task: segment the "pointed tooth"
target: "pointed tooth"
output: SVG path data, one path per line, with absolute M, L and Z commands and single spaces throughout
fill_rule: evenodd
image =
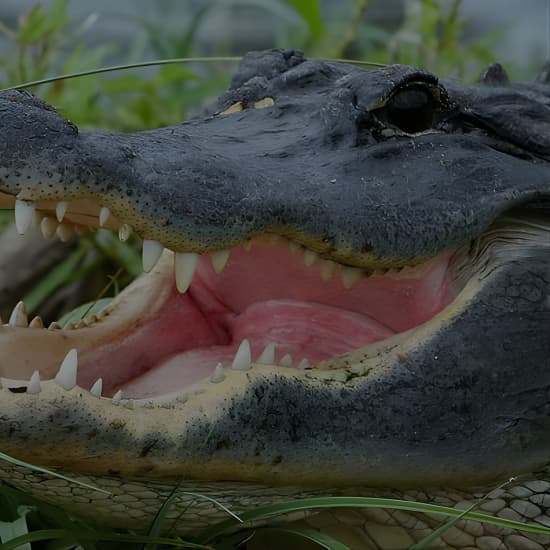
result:
M 269 342 L 264 349 L 258 358 L 257 357 L 256 363 L 266 365 L 275 365 L 275 348 L 276 344 L 273 342 Z
M 58 222 L 54 219 L 50 217 L 44 217 L 41 221 L 40 225 L 41 233 L 45 239 L 51 239 L 55 234 L 58 226 Z
M 29 324 L 29 328 L 44 328 L 44 325 L 41 317 L 39 316 L 35 316 L 31 321 Z
M 27 388 L 27 393 L 32 394 L 37 394 L 41 392 L 41 388 L 39 371 L 35 370 L 31 376 Z
M 214 271 L 219 274 L 221 273 L 226 265 L 230 255 L 230 250 L 222 250 L 211 253 L 211 259 Z
M 318 257 L 318 255 L 313 251 L 309 250 L 305 250 L 303 261 L 304 259 L 304 264 L 309 267 L 310 266 L 315 262 Z
M 288 247 L 289 245 L 289 249 L 292 254 L 296 254 L 300 249 L 301 248 L 299 244 L 293 241 L 290 241 Z
M 34 220 L 35 212 L 35 207 L 33 203 L 28 201 L 16 200 L 14 209 L 15 215 L 15 221 L 17 232 L 22 235 L 30 228 Z
M 100 227 L 104 227 L 108 220 L 110 216 L 110 212 L 109 208 L 105 207 L 101 207 L 99 214 L 99 225 Z
M 175 274 L 177 290 L 181 293 L 185 293 L 188 289 L 193 279 L 193 276 L 199 259 L 199 255 L 195 253 L 175 253 Z
M 215 368 L 213 373 L 210 378 L 210 381 L 214 383 L 218 383 L 222 382 L 225 378 L 224 370 L 222 364 L 218 363 Z
M 94 383 L 90 389 L 90 394 L 94 395 L 95 397 L 100 398 L 102 393 L 102 378 L 98 378 Z
M 66 201 L 61 201 L 57 203 L 55 211 L 56 213 L 56 218 L 60 224 L 63 220 L 65 215 L 68 207 L 68 202 Z
M 326 260 L 323 264 L 322 268 L 321 269 L 321 276 L 322 280 L 326 282 L 332 279 L 333 274 L 336 266 L 336 263 L 329 260 Z
M 57 322 L 53 321 L 55 322 L 51 322 L 49 326 L 48 325 L 48 330 L 58 330 L 62 329 L 61 325 Z
M 343 267 L 341 272 L 342 282 L 345 289 L 351 289 L 360 279 L 362 275 L 362 270 L 359 268 Z
M 121 242 L 125 242 L 128 240 L 132 233 L 132 227 L 128 224 L 122 224 L 119 229 L 118 233 L 119 239 Z
M 112 396 L 112 401 L 114 404 L 118 404 L 121 402 L 122 396 L 122 392 L 123 391 L 119 390 Z
M 24 303 L 21 301 L 16 304 L 13 310 L 8 321 L 8 325 L 14 327 L 28 327 L 28 320 L 26 308 Z
M 76 385 L 77 377 L 78 363 L 77 350 L 73 348 L 67 354 L 62 362 L 58 372 L 55 377 L 55 381 L 66 390 L 70 390 Z
M 280 366 L 287 367 L 291 367 L 293 362 L 292 357 L 290 354 L 285 354 L 281 359 L 279 363 Z
M 59 239 L 63 242 L 67 242 L 73 238 L 75 233 L 74 232 L 73 227 L 68 225 L 64 223 L 62 223 L 57 226 L 56 233 Z
M 246 370 L 250 369 L 251 365 L 251 351 L 249 342 L 247 339 L 243 339 L 237 351 L 233 360 L 231 368 L 237 370 Z
M 151 271 L 156 264 L 163 252 L 164 247 L 159 241 L 153 240 L 143 239 L 142 257 L 143 271 L 147 273 Z
M 309 360 L 307 358 L 303 358 L 297 365 L 298 369 L 307 369 L 311 368 Z

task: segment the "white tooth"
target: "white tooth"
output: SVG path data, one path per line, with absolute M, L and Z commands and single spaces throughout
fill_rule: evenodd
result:
M 290 251 L 292 254 L 296 254 L 300 249 L 301 248 L 300 245 L 293 241 L 290 241 L 289 243 L 289 247 Z
M 175 274 L 177 290 L 181 293 L 185 293 L 188 289 L 192 281 L 195 270 L 199 259 L 199 255 L 195 253 L 175 253 Z
M 31 376 L 27 387 L 27 393 L 32 394 L 36 394 L 40 393 L 41 389 L 39 370 L 35 370 Z
M 217 383 L 222 382 L 225 378 L 224 370 L 222 364 L 218 363 L 215 368 L 213 373 L 210 378 L 210 382 Z
M 123 391 L 119 390 L 113 395 L 112 400 L 112 401 L 114 404 L 118 404 L 121 402 L 122 396 L 122 392 Z
M 280 363 L 279 361 L 280 366 L 287 367 L 291 367 L 292 365 L 292 357 L 290 354 L 286 354 L 281 358 Z
M 90 389 L 90 393 L 95 396 L 95 397 L 100 398 L 102 393 L 102 378 L 98 378 L 95 382 Z
M 57 221 L 50 217 L 44 217 L 40 223 L 40 227 L 42 234 L 45 239 L 50 239 L 55 235 L 58 225 Z
M 323 281 L 328 281 L 332 279 L 333 273 L 336 266 L 336 264 L 330 260 L 326 260 L 323 264 L 321 271 L 321 276 Z
M 52 321 L 48 327 L 48 330 L 57 330 L 62 329 L 61 325 L 59 323 L 54 321 L 53 323 Z
M 99 214 L 99 225 L 100 227 L 104 227 L 108 220 L 110 216 L 110 212 L 109 208 L 105 207 L 101 207 Z
M 275 364 L 275 348 L 276 344 L 273 342 L 269 342 L 255 362 L 259 364 L 270 365 Z
M 8 325 L 14 327 L 28 327 L 28 322 L 27 313 L 25 304 L 21 301 L 16 304 L 13 310 L 8 321 Z
M 55 381 L 66 390 L 70 390 L 76 385 L 78 365 L 77 349 L 71 349 L 67 354 L 61 364 L 59 371 L 55 377 Z
M 128 224 L 122 224 L 120 228 L 119 229 L 118 235 L 121 242 L 126 242 L 129 238 L 131 235 L 132 231 L 132 227 Z
M 68 207 L 68 202 L 64 201 L 62 201 L 57 203 L 56 208 L 56 218 L 60 224 L 63 220 Z
M 35 316 L 31 321 L 29 324 L 29 328 L 44 328 L 44 325 L 42 320 L 40 316 Z
M 230 255 L 230 250 L 222 250 L 211 253 L 211 259 L 214 270 L 217 273 L 221 273 L 226 265 Z
M 231 368 L 237 370 L 246 370 L 250 369 L 251 365 L 251 351 L 249 342 L 247 339 L 243 339 L 235 355 Z
M 144 239 L 143 242 L 142 254 L 142 258 L 143 270 L 147 273 L 151 271 L 156 264 L 158 260 L 163 253 L 164 247 L 159 241 L 153 240 Z
M 345 289 L 349 289 L 353 287 L 360 279 L 362 275 L 362 270 L 358 268 L 344 267 L 343 266 L 341 276 L 343 285 Z
M 303 358 L 299 363 L 297 367 L 299 368 L 297 369 L 306 369 L 310 368 L 310 363 L 308 359 L 307 358 Z
M 28 201 L 16 200 L 14 209 L 15 215 L 15 221 L 17 232 L 22 236 L 26 231 L 32 224 L 34 219 L 35 213 L 35 207 L 33 203 Z
M 56 230 L 56 233 L 59 239 L 63 242 L 67 242 L 73 238 L 74 236 L 74 232 L 73 227 L 63 223 L 60 223 Z
M 307 266 L 311 266 L 316 261 L 317 257 L 318 257 L 316 253 L 310 250 L 305 250 L 304 255 L 304 264 Z

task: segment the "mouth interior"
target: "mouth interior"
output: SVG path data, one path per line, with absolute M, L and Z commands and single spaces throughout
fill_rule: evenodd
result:
M 283 238 L 264 236 L 232 249 L 225 268 L 217 274 L 208 253 L 200 257 L 191 285 L 186 293 L 178 293 L 169 262 L 160 262 L 162 267 L 144 277 L 158 277 L 162 271 L 170 288 L 157 298 L 154 315 L 143 315 L 128 321 L 123 331 L 111 343 L 83 356 L 79 362 L 79 385 L 86 388 L 102 376 L 104 395 L 111 395 L 120 389 L 125 397 L 146 398 L 167 394 L 192 385 L 210 376 L 216 366 L 231 367 L 238 349 L 246 338 L 251 350 L 250 361 L 296 368 L 314 368 L 317 363 L 385 339 L 426 322 L 448 305 L 458 295 L 451 282 L 450 253 L 442 254 L 416 267 L 405 268 L 399 272 L 367 273 L 355 268 L 347 268 L 292 245 Z

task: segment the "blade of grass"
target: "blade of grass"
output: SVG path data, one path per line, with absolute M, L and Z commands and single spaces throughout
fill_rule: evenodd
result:
M 87 315 L 91 315 L 98 313 L 108 305 L 113 299 L 109 297 L 107 298 L 97 299 L 91 302 L 88 302 L 78 307 L 67 313 L 57 320 L 58 324 L 63 327 L 67 324 L 72 322 L 77 323 L 83 320 L 86 320 Z
M 152 538 L 156 538 L 160 535 L 162 526 L 169 510 L 171 506 L 177 497 L 178 484 L 174 488 L 168 497 L 165 499 L 157 513 L 149 530 L 148 535 Z M 157 543 L 149 543 L 144 546 L 144 550 L 157 550 Z
M 49 469 L 31 464 L 20 460 L 0 452 L 0 459 L 17 466 L 29 469 L 33 471 L 46 474 L 64 480 L 68 482 L 88 489 L 106 494 L 111 495 L 109 491 L 102 489 L 78 480 L 72 479 Z
M 59 80 L 65 80 L 122 70 L 138 68 L 182 63 L 201 62 L 238 62 L 242 58 L 239 56 L 215 56 L 211 57 L 195 57 L 177 58 L 148 61 L 119 65 L 109 66 L 88 70 L 65 74 L 27 82 L 17 85 L 4 88 L 0 90 L 1 91 L 21 89 L 36 86 L 43 84 L 55 82 Z
M 288 534 L 297 536 L 305 540 L 316 543 L 318 546 L 327 550 L 351 550 L 348 546 L 329 536 L 323 533 L 321 533 L 313 529 L 281 526 L 269 527 L 259 529 L 256 531 L 260 531 L 270 534 Z
M 245 512 L 240 515 L 241 520 L 245 523 L 249 521 L 261 521 L 292 512 L 304 510 L 317 510 L 346 507 L 351 508 L 378 508 L 404 510 L 438 514 L 444 516 L 452 517 L 464 515 L 462 518 L 532 533 L 550 535 L 550 528 L 537 525 L 532 525 L 474 512 L 463 513 L 464 511 L 444 506 L 396 499 L 366 497 L 320 497 L 279 503 L 261 507 Z M 207 543 L 214 539 L 235 529 L 237 525 L 233 520 L 225 520 L 206 529 L 198 534 L 196 540 L 203 543 Z
M 165 59 L 102 67 L 94 69 L 59 75 L 32 81 L 25 82 L 17 85 L 1 88 L 0 91 L 14 90 L 23 89 L 53 82 L 77 78 L 122 70 L 154 66 L 168 65 L 173 64 L 199 62 L 203 63 L 212 62 L 239 62 L 242 58 L 239 56 L 213 56 L 211 57 L 190 57 Z M 318 59 L 318 60 L 338 62 L 362 65 L 376 67 L 384 67 L 388 64 L 360 60 L 335 58 L 337 59 Z M 311 59 L 316 61 L 316 58 Z
M 517 479 L 513 477 L 488 492 L 481 498 L 476 501 L 459 515 L 452 518 L 436 529 L 431 534 L 412 546 L 409 550 L 426 550 L 433 547 L 435 541 L 439 538 L 451 527 L 458 521 L 464 518 L 468 513 L 472 512 L 488 499 L 490 494 L 495 490 L 502 489 Z
M 41 303 L 58 289 L 68 283 L 68 279 L 72 277 L 77 267 L 81 262 L 88 251 L 85 246 L 80 245 L 77 249 L 44 276 L 41 279 L 23 298 L 24 301 L 29 311 L 35 310 Z
M 152 538 L 146 535 L 140 535 L 116 533 L 102 533 L 100 530 L 92 533 L 88 532 L 84 533 L 78 533 L 78 539 L 84 541 L 94 541 L 98 540 L 109 542 L 124 543 L 124 542 L 137 544 L 142 543 L 152 543 L 173 546 L 171 547 L 186 548 L 196 550 L 214 550 L 210 546 L 184 541 L 180 539 L 164 537 Z M 14 538 L 0 546 L 1 550 L 14 550 L 22 545 L 33 542 L 52 540 L 66 540 L 75 536 L 64 529 L 48 529 L 36 531 Z

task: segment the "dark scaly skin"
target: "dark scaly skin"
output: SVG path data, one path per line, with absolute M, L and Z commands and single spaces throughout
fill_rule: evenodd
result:
M 173 250 L 202 252 L 230 247 L 257 233 L 271 232 L 287 236 L 333 260 L 370 269 L 416 264 L 451 247 L 472 242 L 505 213 L 522 208 L 520 216 L 536 214 L 547 230 L 537 242 L 524 244 L 520 255 L 498 255 L 464 302 L 432 333 L 420 334 L 417 342 L 373 361 L 357 352 L 348 363 L 328 365 L 346 374 L 325 380 L 269 372 L 257 376 L 211 416 L 195 415 L 173 447 L 174 435 L 156 433 L 155 445 L 143 453 L 147 440 L 136 440 L 131 429 L 112 431 L 111 419 L 127 415 L 114 407 L 86 422 L 86 403 L 77 409 L 62 400 L 46 406 L 72 427 L 71 432 L 48 433 L 47 441 L 33 434 L 48 422 L 43 403 L 36 404 L 26 396 L 8 395 L 1 412 L 5 428 L 0 442 L 14 454 L 39 461 L 53 446 L 71 441 L 84 456 L 122 441 L 135 479 L 153 477 L 162 460 L 178 462 L 180 476 L 220 479 L 217 463 L 226 464 L 234 479 L 243 464 L 242 481 L 271 485 L 284 473 L 284 486 L 303 486 L 302 495 L 321 487 L 414 487 L 452 486 L 466 490 L 462 500 L 513 475 L 529 474 L 544 481 L 550 454 L 550 299 L 549 207 L 550 93 L 547 82 L 509 84 L 497 69 L 489 70 L 477 86 L 441 83 L 429 73 L 398 65 L 374 72 L 334 63 L 303 60 L 298 51 L 272 51 L 247 56 L 231 85 L 209 114 L 174 127 L 127 135 L 80 131 L 37 100 L 19 92 L 3 93 L 0 101 L 0 192 L 31 200 L 73 200 L 86 197 L 106 207 L 145 238 L 158 240 Z M 392 97 L 409 87 L 428 91 L 434 106 L 430 127 L 403 131 L 387 108 Z M 83 474 L 102 475 L 100 462 L 76 467 Z M 246 109 L 222 116 L 218 114 L 238 102 Z M 253 109 L 254 103 L 272 97 L 275 106 Z M 514 548 L 513 534 L 499 533 L 504 545 Z M 19 450 L 32 434 L 34 449 Z M 92 425 L 94 438 L 82 442 Z M 501 508 L 512 508 L 513 494 Z M 59 460 L 55 466 L 71 470 Z

